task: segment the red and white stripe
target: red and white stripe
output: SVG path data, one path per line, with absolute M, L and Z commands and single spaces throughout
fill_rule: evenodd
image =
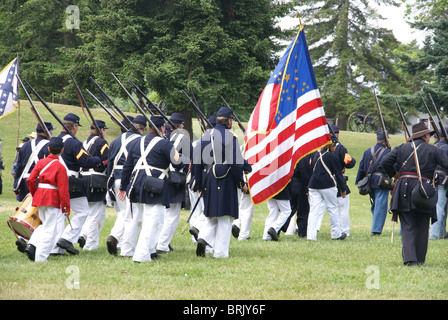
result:
M 320 148 L 330 140 L 328 127 L 318 89 L 307 92 L 298 99 L 296 112 L 292 112 L 284 118 L 277 124 L 274 120 L 277 104 L 280 85 L 270 84 L 265 88 L 253 113 L 248 124 L 248 129 L 246 133 L 245 158 L 252 166 L 252 172 L 247 176 L 252 199 L 255 204 L 265 201 L 280 192 L 287 184 L 291 178 L 296 164 L 303 156 Z

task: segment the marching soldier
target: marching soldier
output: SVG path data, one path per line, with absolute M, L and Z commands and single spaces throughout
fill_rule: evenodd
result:
M 184 128 L 184 118 L 182 114 L 178 113 L 173 113 L 170 118 L 170 121 L 174 123 L 177 128 L 171 132 L 169 140 L 171 141 L 178 152 L 183 155 L 183 167 L 176 169 L 171 165 L 169 170 L 170 202 L 169 207 L 166 208 L 163 224 L 158 240 L 157 249 L 157 253 L 166 253 L 173 250 L 170 243 L 178 224 L 180 218 L 181 208 L 185 207 L 186 185 L 186 178 L 190 161 L 190 156 L 192 152 L 192 147 L 188 132 L 182 128 Z
M 69 133 L 64 130 L 59 136 L 64 142 L 64 150 L 59 160 L 66 166 L 69 179 L 70 203 L 71 209 L 74 213 L 71 224 L 66 226 L 59 238 L 57 242 L 58 248 L 51 253 L 58 254 L 62 254 L 65 250 L 74 255 L 80 254 L 78 250 L 74 248 L 73 243 L 77 243 L 83 226 L 90 211 L 87 199 L 87 190 L 85 190 L 80 174 L 81 167 L 86 169 L 91 168 L 95 168 L 101 165 L 101 158 L 90 156 L 85 150 L 81 141 L 72 137 Z M 64 117 L 63 122 L 67 129 L 75 136 L 80 125 L 78 116 L 70 112 Z M 65 219 L 58 223 L 65 224 Z
M 117 217 L 113 227 L 107 240 L 107 244 L 108 252 L 113 255 L 117 255 L 117 248 L 122 246 L 126 222 L 131 219 L 130 214 L 128 216 L 128 211 L 130 204 L 125 200 L 123 201 L 117 198 L 121 181 L 122 170 L 129 151 L 129 143 L 143 135 L 147 125 L 146 120 L 141 114 L 134 118 L 127 116 L 140 133 L 140 134 L 130 130 L 124 132 L 110 144 L 109 155 L 107 169 L 109 195 L 114 202 L 114 208 L 117 213 Z M 122 123 L 124 124 L 124 119 Z
M 390 208 L 394 215 L 398 215 L 400 220 L 402 243 L 402 255 L 404 266 L 415 266 L 425 263 L 428 244 L 429 222 L 431 217 L 433 221 L 437 219 L 436 211 L 437 192 L 431 184 L 437 165 L 448 170 L 448 157 L 446 153 L 429 143 L 431 137 L 434 133 L 422 121 L 412 126 L 412 134 L 407 143 L 402 144 L 396 147 L 382 159 L 383 168 L 389 177 L 397 177 L 392 194 Z M 423 198 L 420 192 L 422 188 L 428 197 Z
M 192 207 L 191 211 L 198 200 L 199 202 L 195 209 L 191 214 L 190 223 L 190 229 L 189 231 L 192 236 L 194 242 L 196 242 L 198 237 L 199 231 L 206 221 L 206 219 L 203 213 L 204 205 L 203 199 L 198 193 L 194 191 L 194 187 L 196 182 L 194 172 L 190 169 L 190 178 L 188 191 L 189 191 L 190 202 Z M 201 139 L 197 139 L 192 143 L 193 151 L 193 157 L 192 162 L 196 159 L 200 162 L 201 156 Z M 206 129 L 202 137 L 206 140 L 210 140 L 210 133 L 212 129 L 216 126 L 216 115 L 211 115 L 208 122 L 209 122 L 211 126 L 207 125 Z
M 308 184 L 309 194 L 309 202 L 310 208 L 307 229 L 307 239 L 317 241 L 317 233 L 320 228 L 325 211 L 327 211 L 330 219 L 331 233 L 331 238 L 335 240 L 344 240 L 347 236 L 342 230 L 340 223 L 340 217 L 338 209 L 338 203 L 337 196 L 340 191 L 342 197 L 344 197 L 347 189 L 345 180 L 343 177 L 338 157 L 333 153 L 337 142 L 336 137 L 333 136 L 331 145 L 325 147 L 314 153 L 312 164 L 313 171 Z
M 100 120 L 95 120 L 97 126 L 100 132 L 91 124 L 91 133 L 87 140 L 83 143 L 83 148 L 92 156 L 97 156 L 101 158 L 102 164 L 94 168 L 87 169 L 82 167 L 82 176 L 84 187 L 87 191 L 87 198 L 90 211 L 88 216 L 83 226 L 80 238 L 78 240 L 79 246 L 85 250 L 93 250 L 98 248 L 99 242 L 99 236 L 105 220 L 106 210 L 106 205 L 105 201 L 107 188 L 106 166 L 103 164 L 107 163 L 109 151 L 109 146 L 106 140 L 104 139 L 107 127 L 104 121 Z
M 356 184 L 368 174 L 372 174 L 370 182 L 371 192 L 369 195 L 371 204 L 372 220 L 371 236 L 380 235 L 383 229 L 384 223 L 386 219 L 388 207 L 388 199 L 390 191 L 390 188 L 381 188 L 379 182 L 381 175 L 385 174 L 381 164 L 382 158 L 391 151 L 386 146 L 386 138 L 383 130 L 377 130 L 377 144 L 365 151 L 361 159 L 355 183 Z
M 348 237 L 350 234 L 350 217 L 349 215 L 350 201 L 349 197 L 350 191 L 348 184 L 346 184 L 345 197 L 341 197 L 341 191 L 338 192 L 338 208 L 340 216 L 340 221 L 343 234 L 344 232 Z M 346 169 L 350 169 L 354 167 L 357 161 L 349 155 L 347 150 L 345 146 L 340 143 L 339 138 L 339 127 L 332 124 L 332 128 L 338 141 L 335 148 L 334 153 L 340 160 L 340 165 L 342 169 L 342 174 L 344 175 Z M 345 176 L 343 177 L 346 179 L 349 177 Z
M 204 198 L 204 214 L 207 218 L 207 222 L 199 231 L 197 243 L 196 255 L 201 257 L 205 256 L 206 245 L 213 248 L 213 256 L 217 258 L 227 258 L 229 254 L 229 248 L 233 219 L 238 217 L 238 196 L 237 187 L 242 188 L 244 183 L 243 174 L 243 162 L 237 137 L 231 132 L 233 113 L 230 108 L 222 107 L 217 113 L 216 126 L 210 131 L 210 139 L 201 138 L 201 159 L 193 159 L 192 169 L 195 182 L 193 190 L 201 193 Z
M 15 172 L 14 183 L 14 191 L 18 201 L 22 201 L 29 192 L 26 180 L 29 176 L 37 161 L 49 155 L 48 146 L 49 141 L 44 133 L 44 130 L 39 123 L 36 128 L 37 136 L 36 138 L 28 141 L 19 149 Z M 45 121 L 45 125 L 50 134 L 55 129 L 51 123 Z
M 61 138 L 57 137 L 52 137 L 48 144 L 50 155 L 43 159 L 38 161 L 27 180 L 30 192 L 33 197 L 32 205 L 38 207 L 39 213 L 39 217 L 43 223 L 32 233 L 30 241 L 34 243 L 36 248 L 27 254 L 30 259 L 37 262 L 46 262 L 54 246 L 58 232 L 58 220 L 60 220 L 62 215 L 67 216 L 70 214 L 70 207 L 68 179 L 65 167 L 59 162 L 59 157 L 63 149 L 63 142 Z M 37 241 L 33 240 L 37 237 Z
M 159 234 L 163 223 L 163 219 L 166 207 L 168 207 L 170 203 L 168 176 L 169 165 L 179 168 L 183 166 L 182 157 L 176 150 L 171 142 L 158 136 L 156 131 L 151 127 L 149 133 L 145 136 L 130 143 L 129 148 L 129 153 L 123 168 L 121 186 L 118 194 L 118 198 L 123 201 L 127 195 L 132 205 L 132 209 L 133 219 L 141 220 L 142 224 L 140 233 L 133 257 L 133 262 L 148 262 L 157 257 L 156 250 L 156 246 Z M 164 133 L 164 119 L 159 116 L 152 116 L 151 121 L 157 127 L 160 132 Z

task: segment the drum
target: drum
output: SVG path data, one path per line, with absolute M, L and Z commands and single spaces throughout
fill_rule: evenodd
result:
M 28 194 L 17 209 L 14 215 L 10 217 L 8 221 L 8 225 L 14 233 L 17 238 L 23 238 L 29 240 L 31 236 L 34 231 L 41 223 L 38 213 L 38 208 L 33 206 L 32 205 L 32 195 Z

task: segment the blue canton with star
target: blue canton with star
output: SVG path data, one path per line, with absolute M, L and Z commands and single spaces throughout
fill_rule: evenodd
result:
M 291 113 L 297 110 L 297 99 L 307 92 L 318 88 L 305 37 L 304 32 L 300 31 L 295 41 L 292 41 L 290 45 L 281 59 L 279 64 L 269 82 L 277 84 L 282 86 L 275 120 L 277 124 L 285 117 Z
M 0 115 L 1 117 L 4 113 L 7 105 L 8 100 L 12 94 L 12 100 L 17 103 L 18 99 L 17 95 L 14 91 L 13 86 L 13 80 L 16 73 L 17 65 L 18 63 L 16 59 L 11 65 L 8 73 L 6 77 L 5 82 L 0 83 Z

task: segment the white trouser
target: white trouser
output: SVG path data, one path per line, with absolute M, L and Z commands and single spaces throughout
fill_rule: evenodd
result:
M 292 218 L 291 216 L 290 223 L 289 222 L 288 227 L 285 233 L 285 235 L 295 235 L 293 234 L 297 233 L 297 225 L 295 217 L 295 214 Z
M 122 237 L 124 232 L 126 215 L 126 206 L 127 206 L 126 202 L 129 202 L 129 199 L 126 197 L 124 201 L 120 200 L 121 199 L 116 198 L 114 202 L 114 208 L 117 213 L 117 216 L 114 225 L 110 231 L 110 235 L 114 237 L 118 242 L 118 246 L 121 246 Z M 116 179 L 114 183 L 113 189 L 115 194 L 118 195 L 119 189 L 121 183 L 121 179 Z
M 39 217 L 42 223 L 39 227 L 35 229 L 28 243 L 36 246 L 35 258 L 35 262 L 46 262 L 58 239 L 58 235 L 62 232 L 63 228 L 60 228 L 60 224 L 58 225 L 58 221 L 64 216 L 60 208 L 56 208 L 51 206 L 43 206 L 38 208 L 39 212 Z
M 73 212 L 73 215 L 71 219 L 71 225 L 67 225 L 61 237 L 62 238 L 72 243 L 77 243 L 83 226 L 89 214 L 90 210 L 87 199 L 87 197 L 78 197 L 80 198 L 70 199 L 71 212 Z
M 240 230 L 238 240 L 244 240 L 249 239 L 250 235 L 251 225 L 253 217 L 254 211 L 254 206 L 251 200 L 250 194 L 246 194 L 242 193 L 240 189 L 237 189 L 240 195 L 239 200 L 240 198 L 239 205 L 239 218 L 234 220 L 233 224 L 237 226 Z
M 158 240 L 157 246 L 157 250 L 166 251 L 166 252 L 170 251 L 169 247 L 168 247 L 172 239 L 178 225 L 180 217 L 182 203 L 180 201 L 176 203 L 170 203 L 170 207 L 166 208 L 164 216 L 163 225 Z
M 94 250 L 98 248 L 99 244 L 99 236 L 104 224 L 106 212 L 106 204 L 102 201 L 100 202 L 88 202 L 90 210 L 89 215 L 86 220 L 82 228 L 81 235 L 85 237 L 86 242 L 82 250 Z
M 331 188 L 323 189 L 309 189 L 309 201 L 310 209 L 307 228 L 307 239 L 317 241 L 317 233 L 320 228 L 326 208 L 330 219 L 331 235 L 332 239 L 340 238 L 341 234 L 340 220 L 338 208 L 337 194 L 337 190 L 336 186 Z
M 268 234 L 268 230 L 272 227 L 278 233 L 287 220 L 291 213 L 291 208 L 289 200 L 279 200 L 271 198 L 267 200 L 267 205 L 269 212 L 268 216 L 265 220 L 265 226 L 262 239 L 265 240 L 271 240 L 271 236 Z
M 201 197 L 197 206 L 192 215 L 190 219 L 190 225 L 191 227 L 195 227 L 199 230 L 202 225 L 205 224 L 206 218 L 203 214 L 204 205 L 203 201 L 203 197 Z M 189 189 L 189 193 L 191 210 L 193 210 L 193 208 L 197 201 L 199 197 L 199 194 Z
M 229 216 L 221 216 L 219 217 L 207 217 L 206 223 L 201 229 L 198 237 L 204 240 L 211 246 L 213 246 L 213 257 L 218 258 L 228 258 L 229 254 L 229 249 L 233 217 Z
M 163 224 L 164 216 L 166 207 L 160 204 L 142 204 L 138 203 L 137 206 L 138 210 L 142 212 L 142 226 L 133 258 L 133 261 L 138 262 L 151 262 L 151 254 L 156 252 L 156 246 L 159 234 Z
M 126 210 L 124 228 L 122 239 L 120 255 L 130 257 L 128 256 L 133 256 L 136 247 L 137 241 L 140 231 L 142 227 L 142 211 L 138 209 L 137 204 L 135 203 L 131 203 L 128 199 L 126 202 Z M 131 210 L 131 205 L 132 207 L 132 213 Z
M 86 197 L 80 197 L 78 198 L 70 199 L 71 214 L 70 223 L 66 225 L 66 219 L 64 215 L 58 219 L 58 229 L 60 232 L 57 237 L 57 241 L 62 238 L 72 243 L 77 243 L 83 226 L 89 214 L 90 210 Z M 59 248 L 56 244 L 51 253 L 58 254 L 64 254 L 66 250 Z M 60 227 L 64 226 L 61 230 Z
M 201 197 L 198 204 L 196 208 L 192 214 L 189 223 L 190 223 L 190 227 L 196 227 L 199 231 L 206 222 L 206 218 L 204 214 L 203 213 L 204 205 L 203 201 L 203 197 Z M 188 189 L 189 193 L 190 203 L 191 209 L 189 210 L 193 210 L 193 208 L 197 201 L 199 197 L 198 193 Z M 192 235 L 192 238 L 194 242 L 196 241 Z
M 338 201 L 338 208 L 340 216 L 341 232 L 345 233 L 348 237 L 349 236 L 350 230 L 350 221 L 349 210 L 350 205 L 349 194 L 347 194 L 345 198 L 341 197 L 337 197 Z

